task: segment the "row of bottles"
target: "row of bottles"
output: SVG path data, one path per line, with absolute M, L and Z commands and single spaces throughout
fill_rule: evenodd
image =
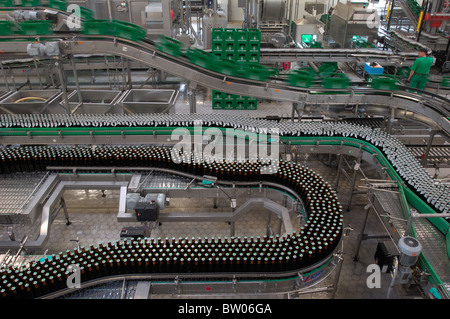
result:
M 280 137 L 294 137 L 293 141 L 295 142 L 295 137 L 340 137 L 353 138 L 371 143 L 374 147 L 378 148 L 389 161 L 403 180 L 420 197 L 439 212 L 450 212 L 450 187 L 441 183 L 436 183 L 410 151 L 398 140 L 385 132 L 360 124 L 346 122 L 312 121 L 297 122 L 285 121 L 272 121 L 227 114 L 97 114 L 0 114 L 0 128 L 29 128 L 104 127 L 126 128 L 141 127 L 151 128 L 155 130 L 164 130 L 175 127 L 218 127 L 235 129 L 253 133 L 262 134 L 276 130 Z M 113 158 L 98 159 L 109 165 L 116 165 Z M 17 160 L 13 158 L 4 158 L 5 162 L 14 164 Z M 21 169 L 26 170 L 31 164 L 25 163 Z M 11 172 L 20 171 L 12 167 Z M 138 163 L 133 159 L 132 164 Z M 0 173 L 9 173 L 5 170 Z M 77 156 L 73 160 L 77 162 Z
M 27 268 L 18 269 L 10 268 L 1 270 L 0 296 L 4 298 L 35 298 L 67 287 L 67 277 L 73 273 L 69 270 L 69 265 L 77 265 L 82 283 L 93 279 L 109 276 L 138 273 L 183 273 L 236 272 L 240 273 L 251 272 L 281 272 L 299 269 L 312 264 L 329 255 L 336 246 L 331 244 L 332 240 L 325 237 L 315 241 L 305 233 L 291 234 L 282 238 L 267 237 L 247 239 L 242 238 L 206 239 L 179 240 L 164 241 L 152 239 L 110 242 L 87 248 L 82 247 L 52 256 L 44 260 L 32 262 Z
M 135 146 L 113 147 L 84 147 L 78 148 L 70 146 L 58 147 L 30 146 L 26 148 L 6 148 L 1 150 L 1 154 L 31 154 L 36 157 L 37 162 L 50 160 L 63 161 L 77 155 L 99 158 L 105 157 L 109 159 L 113 156 L 125 157 L 132 161 L 141 161 L 141 157 L 150 163 L 160 162 L 160 167 L 168 167 L 193 173 L 205 173 L 216 174 L 216 167 L 224 177 L 242 180 L 252 177 L 268 179 L 274 182 L 290 187 L 303 198 L 308 216 L 307 222 L 299 232 L 282 237 L 205 238 L 149 239 L 138 241 L 122 241 L 97 245 L 64 252 L 42 262 L 37 262 L 22 270 L 13 269 L 3 270 L 0 288 L 2 297 L 36 297 L 62 288 L 69 274 L 67 266 L 74 264 L 79 266 L 82 281 L 112 275 L 128 273 L 188 273 L 211 272 L 279 272 L 304 268 L 324 259 L 332 253 L 340 241 L 343 226 L 342 209 L 335 194 L 321 177 L 301 165 L 277 161 L 277 169 L 274 174 L 260 175 L 261 162 L 253 161 L 239 163 L 217 162 L 197 163 L 194 156 L 189 163 L 176 163 L 171 160 L 170 149 L 159 147 Z M 87 157 L 86 166 L 94 166 L 103 164 Z M 246 178 L 239 174 L 239 170 L 248 174 Z

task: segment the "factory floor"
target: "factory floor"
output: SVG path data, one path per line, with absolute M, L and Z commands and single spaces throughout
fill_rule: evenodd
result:
M 344 209 L 344 226 L 352 229 L 343 240 L 343 262 L 341 272 L 337 271 L 313 288 L 332 287 L 337 277 L 337 286 L 334 292 L 312 292 L 303 294 L 291 294 L 288 298 L 301 299 L 374 299 L 415 299 L 424 297 L 417 287 L 394 286 L 390 291 L 391 274 L 381 273 L 381 288 L 368 288 L 367 279 L 371 273 L 367 272 L 367 266 L 375 263 L 374 256 L 379 239 L 361 241 L 358 261 L 353 260 L 358 243 L 358 236 L 364 223 L 364 210 L 367 200 L 365 194 L 354 194 L 349 212 Z M 83 191 L 66 191 L 64 197 L 71 223 L 67 226 L 64 214 L 60 213 L 53 222 L 48 243 L 43 250 L 32 252 L 37 255 L 58 253 L 76 247 L 76 239 L 79 245 L 86 246 L 97 243 L 118 240 L 122 227 L 138 225 L 134 223 L 117 222 L 117 217 L 119 198 L 119 191 L 113 191 L 81 190 Z M 229 236 L 229 225 L 225 223 L 183 223 L 165 223 L 152 230 L 153 237 L 170 237 Z M 211 111 L 211 90 L 199 90 L 197 96 L 197 113 L 223 113 L 232 112 L 243 116 L 264 117 L 269 115 L 290 116 L 292 104 L 272 101 L 258 103 L 258 110 L 254 111 Z M 263 214 L 259 211 L 252 211 L 236 223 L 236 236 L 250 236 L 265 235 L 267 227 L 267 214 Z M 328 161 L 324 157 L 310 156 L 300 156 L 298 161 L 323 176 L 331 185 L 335 184 L 337 173 L 335 158 Z M 219 202 L 215 210 L 211 200 L 178 199 L 171 202 L 170 209 L 181 211 L 204 211 L 208 209 L 212 211 L 229 209 L 228 204 Z M 364 234 L 386 234 L 386 230 L 376 214 L 371 212 L 368 217 Z M 39 232 L 39 221 L 33 225 L 19 225 L 14 228 L 18 239 L 25 234 L 36 237 Z M 339 186 L 337 190 L 340 201 L 345 207 L 350 193 L 350 182 L 341 176 Z M 182 113 L 190 112 L 186 94 L 182 87 L 177 103 L 171 112 Z M 373 168 L 363 163 L 362 169 L 369 178 L 380 178 Z M 152 295 L 151 298 L 159 299 L 197 298 L 194 296 Z M 356 189 L 363 184 L 362 176 L 358 176 Z M 275 295 L 271 298 L 287 298 L 288 296 Z M 1 232 L 0 240 L 5 240 L 5 232 Z M 240 296 L 227 296 L 227 298 L 243 298 Z M 77 295 L 82 299 L 84 295 Z
M 288 295 L 294 299 L 329 299 L 333 297 L 337 299 L 408 299 L 423 298 L 418 288 L 414 287 L 408 288 L 401 286 L 394 286 L 388 297 L 391 275 L 386 273 L 381 273 L 381 288 L 368 288 L 367 280 L 371 272 L 366 271 L 369 265 L 375 263 L 374 256 L 379 240 L 364 240 L 361 244 L 358 261 L 354 260 L 358 243 L 358 237 L 364 222 L 366 199 L 365 194 L 354 194 L 349 212 L 344 209 L 344 227 L 352 229 L 343 240 L 343 246 L 344 252 L 341 272 L 336 271 L 312 289 L 314 292 Z M 60 213 L 54 221 L 51 229 L 49 241 L 44 251 L 36 251 L 35 254 L 52 254 L 76 247 L 76 238 L 79 245 L 84 246 L 94 243 L 118 240 L 122 227 L 139 225 L 139 223 L 117 221 L 119 191 L 107 191 L 103 192 L 95 190 L 79 191 L 66 191 L 64 196 L 71 224 L 67 226 L 64 214 Z M 151 231 L 151 237 L 170 237 L 229 236 L 230 226 L 225 223 L 215 222 L 195 223 L 179 222 L 164 223 Z M 267 228 L 267 213 L 256 210 L 250 212 L 236 223 L 236 236 L 263 236 Z M 218 201 L 218 208 L 214 209 L 212 200 L 179 199 L 171 201 L 171 205 L 165 209 L 172 211 L 204 211 L 209 209 L 212 213 L 230 208 L 225 201 Z M 300 162 L 318 173 L 334 186 L 337 171 L 332 160 L 330 166 L 320 158 L 311 157 L 306 161 Z M 371 235 L 387 234 L 386 230 L 377 215 L 372 210 L 368 217 L 364 233 Z M 338 190 L 339 198 L 345 209 L 350 193 L 350 182 L 341 177 Z M 198 298 L 194 296 L 174 295 L 151 295 L 153 299 L 162 299 Z M 363 171 L 369 177 L 377 178 L 376 173 L 368 166 L 363 164 Z M 338 283 L 335 291 L 324 292 L 319 290 L 325 287 L 333 287 L 337 276 Z M 25 229 L 16 228 L 17 233 L 26 232 L 39 232 L 36 224 L 33 229 Z M 358 176 L 357 186 L 363 185 L 362 176 Z M 288 298 L 284 295 L 273 295 L 268 298 Z M 227 298 L 249 298 L 249 296 L 232 296 L 228 295 Z M 75 294 L 81 298 L 89 296 L 89 292 L 85 295 Z M 295 226 L 295 219 L 291 221 Z M 259 298 L 256 293 L 254 297 Z

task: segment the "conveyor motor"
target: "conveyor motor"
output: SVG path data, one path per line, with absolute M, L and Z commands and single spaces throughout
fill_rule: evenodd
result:
M 166 199 L 165 194 L 148 194 L 144 197 L 141 197 L 139 193 L 127 193 L 127 199 L 126 206 L 127 204 L 127 209 L 134 210 L 136 214 L 137 221 L 143 221 L 141 222 L 152 221 L 156 221 L 159 215 L 159 211 L 165 208 L 165 201 Z
M 400 253 L 398 261 L 398 266 L 396 278 L 396 284 L 407 284 L 411 282 L 412 276 L 412 272 L 411 267 L 415 265 L 420 255 L 422 248 L 421 244 L 416 238 L 408 236 L 404 236 L 398 241 L 398 246 Z
M 411 267 L 416 263 L 420 255 L 422 249 L 421 245 L 417 239 L 409 236 L 405 236 L 400 239 L 398 243 L 398 247 L 400 251 L 399 262 L 400 265 Z
M 142 201 L 138 202 L 135 207 L 136 217 L 138 221 L 156 221 L 158 218 L 160 209 L 158 203 L 154 200 L 153 200 L 149 202 Z

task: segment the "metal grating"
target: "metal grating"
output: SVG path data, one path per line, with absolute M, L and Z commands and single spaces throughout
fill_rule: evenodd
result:
M 425 218 L 420 218 L 414 222 L 414 228 L 416 233 L 416 237 L 422 245 L 422 252 L 440 278 L 445 283 L 450 283 L 450 263 L 447 254 L 446 243 L 445 236 L 438 230 Z
M 45 180 L 48 175 L 48 172 L 38 172 L 34 173 L 21 173 L 2 175 L 0 182 L 0 194 L 2 195 L 0 199 L 0 215 L 14 215 L 22 213 L 23 209 L 30 203 L 39 187 Z
M 142 175 L 140 181 L 142 188 L 156 188 L 154 189 L 167 188 L 171 189 L 178 188 L 185 188 L 189 184 L 190 180 L 186 178 L 181 177 L 165 173 L 155 172 L 150 172 L 150 173 Z
M 440 279 L 444 284 L 445 289 L 449 292 L 450 274 L 450 263 L 447 255 L 446 240 L 444 235 L 437 229 L 425 218 L 421 218 L 414 221 L 413 225 L 415 232 L 415 237 L 418 239 L 422 246 L 422 253 L 429 262 L 433 269 L 438 275 Z M 400 199 L 399 194 L 389 192 L 373 190 L 378 203 L 386 214 L 387 213 L 393 218 L 388 221 L 396 228 L 400 236 L 405 233 L 407 221 L 406 221 L 401 209 Z
M 391 188 L 389 192 L 385 191 L 382 191 L 374 189 L 374 194 L 377 201 L 382 210 L 386 213 L 393 218 L 389 219 L 389 223 L 393 225 L 399 234 L 403 234 L 405 231 L 406 222 L 404 220 L 405 218 L 401 207 L 399 194 L 394 192 Z
M 126 280 L 116 280 L 104 284 L 100 284 L 92 287 L 85 288 L 64 296 L 57 299 L 134 299 L 135 294 L 138 281 Z

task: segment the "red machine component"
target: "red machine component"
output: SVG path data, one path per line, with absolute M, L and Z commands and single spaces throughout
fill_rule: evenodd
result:
M 425 15 L 424 20 L 425 21 L 430 23 L 430 27 L 435 28 L 439 28 L 444 20 L 446 20 L 450 19 L 450 14 L 446 13 L 437 13 L 429 14 L 429 13 Z

